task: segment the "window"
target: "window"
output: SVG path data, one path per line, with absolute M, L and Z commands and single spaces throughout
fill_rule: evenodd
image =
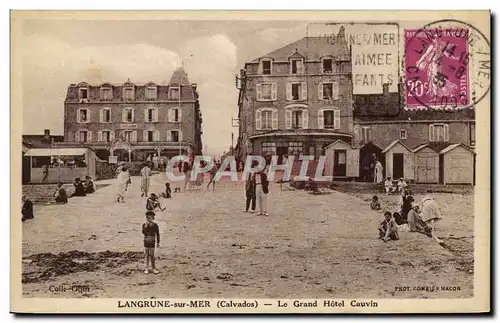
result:
M 101 133 L 101 141 L 106 142 L 110 142 L 111 140 L 111 131 L 107 130 L 103 130 Z
M 302 111 L 292 111 L 292 128 L 295 129 L 299 129 L 303 128 L 302 113 Z
M 370 127 L 366 126 L 362 127 L 361 128 L 361 142 L 367 143 L 370 142 L 371 138 L 371 131 Z
M 172 108 L 174 109 L 169 109 L 168 114 L 168 122 L 174 122 L 176 123 L 181 122 L 182 118 L 182 110 L 177 108 Z
M 121 121 L 129 123 L 134 122 L 134 109 L 132 108 L 125 108 L 123 111 L 123 120 Z
M 108 87 L 105 87 L 101 88 L 101 99 L 104 101 L 111 101 L 112 99 L 112 89 Z
M 157 109 L 155 108 L 146 108 L 144 112 L 144 118 L 146 122 L 158 122 L 157 113 Z
M 146 138 L 147 140 L 145 141 L 151 142 L 155 141 L 155 131 L 147 131 L 147 138 Z
M 272 111 L 262 111 L 261 114 L 262 122 L 261 129 L 264 130 L 268 130 L 273 128 L 272 125 Z
M 469 126 L 470 130 L 469 135 L 470 133 L 470 144 L 471 146 L 475 146 L 475 136 L 476 138 L 475 129 L 475 123 L 470 123 Z
M 89 138 L 88 133 L 88 131 L 82 130 L 84 131 L 79 131 L 79 142 L 87 142 Z
M 88 99 L 88 89 L 84 88 L 82 88 L 81 90 L 80 88 L 79 95 L 80 99 Z
M 302 142 L 289 142 L 288 147 L 288 155 L 291 156 L 298 156 L 302 155 L 303 149 L 303 147 Z
M 299 83 L 292 83 L 292 89 L 291 87 L 292 93 L 292 100 L 298 100 L 300 99 L 301 91 L 301 84 Z
M 169 91 L 169 99 L 172 100 L 180 100 L 180 97 L 179 92 L 180 94 L 179 88 L 170 88 Z
M 263 84 L 258 84 L 256 85 L 257 91 L 257 100 L 262 101 L 273 101 L 277 99 L 276 83 L 261 83 Z
M 303 63 L 301 59 L 294 59 L 292 60 L 291 61 L 291 74 L 299 74 L 303 73 Z
M 334 111 L 332 110 L 328 110 L 330 111 L 324 111 L 324 127 L 327 128 L 333 128 L 334 126 Z
M 333 59 L 323 59 L 323 73 L 333 73 Z
M 145 93 L 146 100 L 156 100 L 157 98 L 157 88 L 154 86 L 148 86 L 146 89 L 146 95 Z
M 444 142 L 449 141 L 449 126 L 446 124 L 433 124 L 429 125 L 429 141 L 434 142 Z
M 77 119 L 77 123 L 88 123 L 90 118 L 90 111 L 87 109 L 80 109 L 78 110 Z
M 126 101 L 130 101 L 135 99 L 134 93 L 134 89 L 132 88 L 125 88 L 124 91 L 124 98 Z
M 322 83 L 319 83 L 318 92 L 318 98 L 321 100 L 326 100 L 337 99 L 338 97 L 338 83 L 336 82 L 326 82 Z
M 102 109 L 101 110 L 101 123 L 110 123 L 111 121 L 111 110 L 108 108 L 104 108 Z
M 400 132 L 400 139 L 407 139 L 407 133 L 405 129 L 401 129 Z
M 132 137 L 133 131 L 124 131 L 123 136 L 124 134 L 124 138 L 127 142 L 131 142 L 132 141 Z
M 263 142 L 262 145 L 262 153 L 268 154 L 267 153 L 274 155 L 276 154 L 276 143 L 274 142 Z
M 179 131 L 175 130 L 174 131 L 170 131 L 171 139 L 171 141 L 175 142 L 179 142 L 180 140 Z
M 271 67 L 272 65 L 271 60 L 263 60 L 262 63 L 262 74 L 271 74 Z

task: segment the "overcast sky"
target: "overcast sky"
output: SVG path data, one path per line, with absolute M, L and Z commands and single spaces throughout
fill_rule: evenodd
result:
M 95 85 L 106 81 L 117 83 L 125 82 L 128 78 L 137 83 L 152 81 L 159 83 L 168 83 L 173 71 L 184 61 L 184 66 L 191 82 L 198 84 L 204 131 L 203 143 L 207 145 L 210 154 L 217 154 L 228 148 L 231 142 L 231 131 L 237 139 L 237 128 L 231 127 L 231 116 L 237 117 L 237 99 L 238 91 L 235 87 L 234 76 L 249 61 L 305 36 L 306 24 L 302 22 L 272 21 L 205 21 L 201 22 L 185 21 L 180 22 L 164 21 L 112 21 L 50 20 L 26 20 L 23 27 L 23 134 L 41 134 L 46 127 L 56 134 L 63 134 L 63 104 L 66 90 L 69 84 L 84 81 Z

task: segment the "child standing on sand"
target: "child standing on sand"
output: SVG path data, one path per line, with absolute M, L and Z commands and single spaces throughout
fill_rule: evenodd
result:
M 154 221 L 155 213 L 149 210 L 146 214 L 146 222 L 142 226 L 142 232 L 144 236 L 145 259 L 146 267 L 143 273 L 149 273 L 149 264 L 151 261 L 151 268 L 154 275 L 159 273 L 155 266 L 155 241 L 158 248 L 160 244 L 160 236 L 159 229 L 158 225 Z

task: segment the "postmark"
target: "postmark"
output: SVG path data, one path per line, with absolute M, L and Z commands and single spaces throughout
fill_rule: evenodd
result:
M 432 108 L 443 108 L 448 109 L 473 107 L 488 94 L 490 87 L 490 42 L 482 32 L 473 26 L 458 20 L 449 19 L 433 22 L 418 29 L 408 29 L 404 30 L 405 52 L 404 66 L 405 74 L 405 93 L 406 105 L 410 107 L 421 106 Z

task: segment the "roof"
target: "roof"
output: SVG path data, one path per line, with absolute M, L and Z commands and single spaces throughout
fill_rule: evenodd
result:
M 79 156 L 85 154 L 88 149 L 86 148 L 31 148 L 33 149 L 29 149 L 25 156 Z
M 399 140 L 395 140 L 391 143 L 383 150 L 382 149 L 382 153 L 385 153 L 391 149 L 398 143 L 402 145 L 404 147 L 409 151 L 411 151 L 411 149 L 410 149 L 402 142 L 398 139 Z
M 181 67 L 174 71 L 169 83 L 170 84 L 174 83 L 177 84 L 185 85 L 189 85 L 191 84 L 184 69 Z
M 295 52 L 303 56 L 308 60 L 318 60 L 325 56 L 333 56 L 335 60 L 344 61 L 351 61 L 348 45 L 345 40 L 339 43 L 330 41 L 326 38 L 322 37 L 305 37 L 300 39 L 274 51 L 251 61 L 253 63 L 258 63 L 261 58 L 271 58 L 277 61 L 287 61 L 292 56 L 296 57 Z
M 351 134 L 332 131 L 324 129 L 287 129 L 285 130 L 273 130 L 261 133 L 256 133 L 248 138 L 251 139 L 261 137 L 284 136 L 292 136 L 301 135 L 308 136 L 306 135 L 317 136 L 340 136 L 352 138 Z
M 329 148 L 332 146 L 334 146 L 338 143 L 344 144 L 345 146 L 352 147 L 351 145 L 340 139 L 339 139 L 325 147 L 324 150 L 330 149 Z
M 469 147 L 463 144 L 459 143 L 456 144 L 453 144 L 443 149 L 438 153 L 443 154 L 444 154 L 456 148 L 457 147 L 461 146 L 467 150 L 468 150 L 473 153 L 475 152 Z
M 428 143 L 424 143 L 416 147 L 412 150 L 413 153 L 417 152 L 426 147 L 427 147 L 433 150 L 437 153 L 450 146 L 450 145 L 454 145 L 454 144 L 446 142 L 426 142 Z

